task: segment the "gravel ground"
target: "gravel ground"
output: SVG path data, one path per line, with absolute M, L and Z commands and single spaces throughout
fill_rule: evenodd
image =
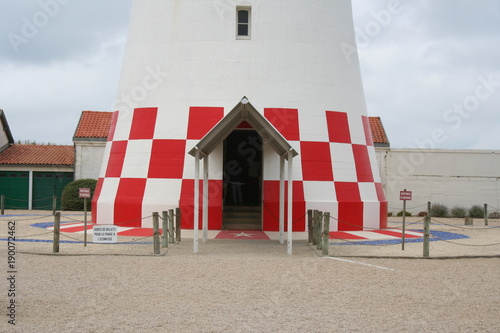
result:
M 52 255 L 52 243 L 22 242 L 23 237 L 50 240 L 52 235 L 30 225 L 37 222 L 52 221 L 51 217 L 35 217 L 27 220 L 18 216 L 16 226 L 16 326 L 8 324 L 8 304 L 7 242 L 3 242 L 0 259 L 3 263 L 2 304 L 3 314 L 0 328 L 4 332 L 286 332 L 500 332 L 500 285 L 500 220 L 490 220 L 490 228 L 485 228 L 483 221 L 475 220 L 475 227 L 464 227 L 462 220 L 442 219 L 430 229 L 448 231 L 470 236 L 466 239 L 431 242 L 430 257 L 476 256 L 472 258 L 448 259 L 422 259 L 422 243 L 407 243 L 404 252 L 399 245 L 371 246 L 363 245 L 332 245 L 329 257 L 321 257 L 303 240 L 294 241 L 294 255 L 286 255 L 286 246 L 275 241 L 241 240 L 210 240 L 205 244 L 200 242 L 200 253 L 193 254 L 189 232 L 184 233 L 182 242 L 162 251 L 161 255 L 154 256 L 152 244 L 104 245 L 60 244 L 60 254 Z M 8 231 L 8 222 L 1 222 L 0 236 L 4 238 Z M 151 241 L 147 239 L 119 237 L 119 241 Z M 392 217 L 390 227 L 402 226 Z M 421 224 L 415 223 L 408 229 L 422 229 Z M 81 240 L 82 235 L 70 235 Z M 0 216 L 0 222 L 9 219 Z M 62 235 L 61 240 L 71 240 Z

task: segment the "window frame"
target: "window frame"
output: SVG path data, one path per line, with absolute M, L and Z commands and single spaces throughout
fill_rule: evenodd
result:
M 252 18 L 252 13 L 251 6 L 237 6 L 236 9 L 236 30 L 235 32 L 237 41 L 238 40 L 250 40 L 251 38 Z M 239 18 L 239 12 L 241 11 L 247 11 L 248 13 L 248 22 L 246 23 L 240 23 Z M 246 35 L 239 35 L 239 29 L 240 25 L 247 25 L 248 30 L 248 34 Z

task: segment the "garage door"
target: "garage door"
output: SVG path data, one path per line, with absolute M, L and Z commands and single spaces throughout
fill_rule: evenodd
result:
M 56 209 L 60 209 L 61 202 L 60 200 L 64 187 L 73 180 L 73 173 L 63 172 L 56 173 L 54 172 L 33 172 L 33 209 L 49 210 L 53 208 L 52 203 L 54 194 L 57 198 L 57 205 Z
M 5 209 L 28 209 L 29 197 L 29 172 L 8 172 L 2 171 L 0 174 L 0 195 L 4 195 L 5 199 Z

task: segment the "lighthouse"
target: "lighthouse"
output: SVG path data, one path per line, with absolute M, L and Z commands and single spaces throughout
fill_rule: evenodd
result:
M 132 7 L 130 27 L 113 120 L 93 201 L 92 217 L 96 223 L 135 227 L 152 227 L 151 213 L 179 207 L 182 215 L 182 228 L 198 230 L 245 229 L 286 232 L 307 230 L 307 209 L 317 209 L 331 214 L 331 230 L 360 230 L 386 227 L 387 205 L 379 173 L 368 120 L 358 59 L 356 55 L 351 2 L 347 0 L 219 0 L 211 1 L 189 0 L 135 0 Z

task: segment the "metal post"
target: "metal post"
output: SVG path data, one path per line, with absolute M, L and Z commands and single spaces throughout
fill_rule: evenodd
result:
M 199 173 L 200 151 L 196 146 L 195 159 L 195 168 L 194 191 L 194 215 L 193 246 L 193 253 L 198 253 L 199 221 Z
M 406 200 L 403 200 L 403 207 L 402 230 L 402 250 L 406 249 L 405 248 L 405 227 L 406 209 Z M 403 190 L 406 192 L 406 189 Z
M 175 210 L 171 209 L 168 211 L 169 233 L 170 243 L 173 244 L 175 243 L 174 236 L 174 211 Z M 167 235 L 166 236 L 167 238 Z
M 154 254 L 160 254 L 160 250 L 159 233 L 159 216 L 158 212 L 153 212 L 152 217 L 153 215 L 153 231 L 154 229 L 153 236 L 154 250 Z
M 202 239 L 205 244 L 208 239 L 208 197 L 209 175 L 209 164 L 208 155 L 204 155 L 203 162 L 203 187 L 202 192 L 203 190 L 202 203 Z
M 431 220 L 430 214 L 431 208 L 431 204 L 429 201 L 428 204 L 427 214 L 424 218 L 424 233 L 423 252 L 423 256 L 425 257 L 429 257 L 429 234 L 430 218 Z
M 1 195 L 0 198 L 0 207 L 1 213 L 0 215 L 4 215 L 4 213 L 5 199 L 4 195 Z
M 324 256 L 328 256 L 329 252 L 329 240 L 330 220 L 330 213 L 325 211 L 324 216 L 323 224 L 322 243 L 322 255 Z
M 288 212 L 287 217 L 287 234 L 288 238 L 287 243 L 287 254 L 292 255 L 293 221 L 293 181 L 293 159 L 292 152 L 290 149 L 288 152 L 288 204 L 287 209 Z
M 175 213 L 176 219 L 176 227 L 175 225 L 176 240 L 177 242 L 181 242 L 181 212 L 180 208 L 176 208 L 176 215 Z
M 167 227 L 168 221 L 168 212 L 166 211 L 162 211 L 162 234 L 161 247 L 163 248 L 167 248 L 168 246 L 168 225 Z
M 279 195 L 279 238 L 280 244 L 284 244 L 284 218 L 285 196 L 284 176 L 285 164 L 285 159 L 283 154 L 281 157 L 280 155 L 280 172 Z
M 53 253 L 59 253 L 60 230 L 60 212 L 56 212 L 54 215 L 54 231 L 53 229 L 54 234 L 53 249 Z
M 487 205 L 485 202 L 484 207 L 484 212 L 485 226 L 488 226 L 488 212 Z M 3 216 L 3 213 L 2 214 Z
M 87 198 L 84 198 L 84 245 L 86 248 L 87 244 Z

